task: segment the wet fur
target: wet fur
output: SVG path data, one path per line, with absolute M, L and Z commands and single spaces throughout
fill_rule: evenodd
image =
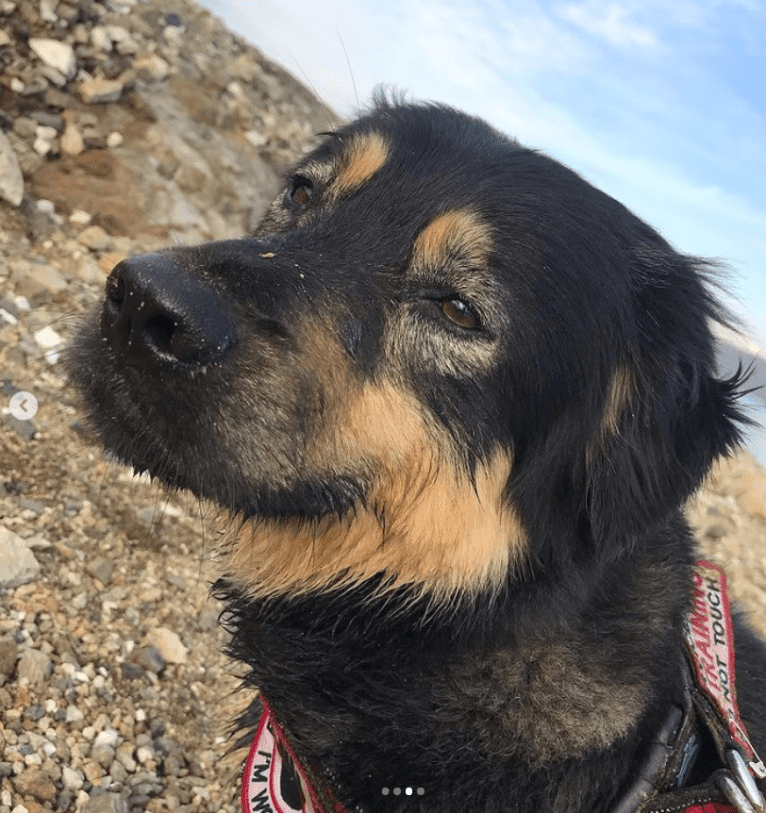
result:
M 135 468 L 218 503 L 232 514 L 217 594 L 227 602 L 232 654 L 250 666 L 248 682 L 265 694 L 306 767 L 349 811 L 451 813 L 607 811 L 628 784 L 669 704 L 681 698 L 682 622 L 689 604 L 695 544 L 681 509 L 717 457 L 735 448 L 743 419 L 735 403 L 743 376 L 721 381 L 715 374 L 710 320 L 727 321 L 710 288 L 711 265 L 676 252 L 649 226 L 560 164 L 449 108 L 378 101 L 371 111 L 327 139 L 295 168 L 255 236 L 134 258 L 114 270 L 105 304 L 73 346 L 69 367 L 105 446 Z M 763 706 L 766 658 L 761 643 L 740 625 L 738 674 L 741 707 L 756 748 L 766 752 Z M 455 298 L 470 305 L 477 323 L 453 321 Z M 247 741 L 261 711 L 257 699 L 240 722 Z M 383 796 L 382 788 L 423 787 L 423 796 Z

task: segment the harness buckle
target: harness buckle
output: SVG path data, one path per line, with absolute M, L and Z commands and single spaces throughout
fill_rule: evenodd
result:
M 714 777 L 717 785 L 727 798 L 737 809 L 739 813 L 766 813 L 766 801 L 757 786 L 741 754 L 735 749 L 728 749 L 725 754 L 725 759 L 728 769 L 717 772 Z

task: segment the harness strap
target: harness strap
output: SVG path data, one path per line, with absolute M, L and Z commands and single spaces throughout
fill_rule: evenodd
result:
M 320 791 L 301 762 L 275 718 L 272 709 L 262 694 L 260 699 L 263 709 L 258 728 L 244 768 L 241 801 L 243 813 L 348 813 L 339 802 L 332 802 L 329 794 L 324 788 Z
M 638 777 L 613 809 L 611 813 L 766 813 L 766 802 L 755 780 L 766 778 L 766 769 L 751 744 L 740 716 L 736 695 L 735 655 L 731 615 L 724 572 L 718 566 L 701 560 L 694 568 L 693 606 L 685 628 L 686 660 L 683 708 L 673 706 L 649 748 Z M 704 772 L 698 764 L 698 759 L 704 751 L 710 769 Z M 688 784 L 693 774 L 696 779 L 695 784 Z

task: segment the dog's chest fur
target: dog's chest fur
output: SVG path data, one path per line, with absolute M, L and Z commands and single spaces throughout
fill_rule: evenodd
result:
M 664 588 L 686 565 L 662 563 L 650 557 L 630 574 L 622 566 L 609 569 L 613 591 L 598 590 L 576 597 L 556 583 L 548 584 L 548 608 L 518 598 L 496 608 L 494 628 L 486 627 L 487 612 L 477 611 L 474 623 L 422 623 L 416 612 L 393 621 L 360 596 L 257 603 L 228 591 L 234 630 L 233 654 L 252 666 L 251 680 L 263 691 L 302 760 L 348 804 L 368 811 L 391 809 L 382 797 L 383 787 L 422 787 L 426 793 L 418 801 L 420 811 L 509 810 L 565 811 L 574 798 L 587 799 L 590 811 L 607 810 L 635 760 L 641 733 L 654 724 L 653 704 L 662 709 L 680 687 L 681 654 L 674 632 L 684 601 Z M 521 636 L 531 613 L 538 615 L 538 633 Z M 259 710 L 256 703 L 246 723 L 252 724 Z

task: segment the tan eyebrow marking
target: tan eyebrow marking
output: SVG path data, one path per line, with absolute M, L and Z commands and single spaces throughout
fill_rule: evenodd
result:
M 370 180 L 386 163 L 390 154 L 390 145 L 382 134 L 375 132 L 356 134 L 345 147 L 342 165 L 331 188 L 335 196 L 344 195 L 354 191 Z
M 457 209 L 440 214 L 423 229 L 414 242 L 412 267 L 415 271 L 434 266 L 442 266 L 451 260 L 458 260 L 462 263 L 477 266 L 485 264 L 493 245 L 491 229 L 476 213 L 469 209 Z

